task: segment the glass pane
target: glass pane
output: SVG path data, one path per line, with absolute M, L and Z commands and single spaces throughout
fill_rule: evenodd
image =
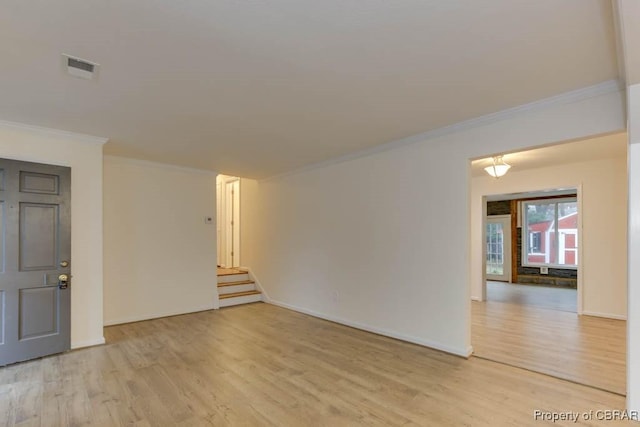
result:
M 503 263 L 504 255 L 503 233 L 502 224 L 498 223 L 488 223 L 486 233 L 486 245 L 487 249 L 486 258 L 486 274 L 491 275 L 503 275 L 504 271 L 504 267 Z
M 563 202 L 558 204 L 558 255 L 557 264 L 575 266 L 578 262 L 578 245 L 577 202 Z
M 526 240 L 526 249 L 527 263 L 532 264 L 552 264 L 556 263 L 555 226 L 555 217 L 556 203 L 543 202 L 539 203 L 533 202 L 524 204 L 526 223 L 526 235 L 522 238 Z

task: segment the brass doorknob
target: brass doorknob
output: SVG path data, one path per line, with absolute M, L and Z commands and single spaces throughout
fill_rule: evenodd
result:
M 69 284 L 68 281 L 69 278 L 67 274 L 60 274 L 58 277 L 58 288 L 62 290 L 67 289 Z

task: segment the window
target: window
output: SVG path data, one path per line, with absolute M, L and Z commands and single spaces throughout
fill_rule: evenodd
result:
M 541 251 L 541 239 L 542 233 L 538 231 L 534 232 L 530 232 L 530 241 L 529 252 L 532 253 L 540 253 Z
M 577 225 L 578 211 L 576 198 L 555 199 L 528 201 L 523 202 L 523 243 L 523 265 L 536 266 L 551 266 L 569 268 L 575 268 L 578 263 L 578 229 Z

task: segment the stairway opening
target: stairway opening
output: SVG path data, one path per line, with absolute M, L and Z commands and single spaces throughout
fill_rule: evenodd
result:
M 255 281 L 251 279 L 250 271 L 238 268 L 220 268 L 219 266 L 217 275 L 218 279 L 217 283 L 218 295 L 221 308 L 230 306 L 262 301 L 262 293 L 257 289 Z

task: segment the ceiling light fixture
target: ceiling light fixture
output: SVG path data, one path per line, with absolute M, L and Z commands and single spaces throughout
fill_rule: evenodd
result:
M 492 164 L 484 168 L 485 171 L 494 178 L 498 178 L 504 176 L 510 168 L 511 166 L 505 163 L 502 155 L 496 156 L 492 158 Z

